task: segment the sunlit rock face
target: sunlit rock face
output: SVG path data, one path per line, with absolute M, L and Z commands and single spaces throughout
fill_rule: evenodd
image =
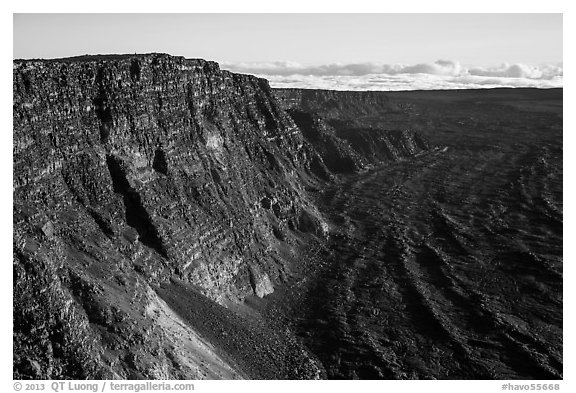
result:
M 159 286 L 176 281 L 220 304 L 237 301 L 249 295 L 264 296 L 285 280 L 299 236 L 324 236 L 325 223 L 303 190 L 305 185 L 317 181 L 314 172 L 325 173 L 327 169 L 291 119 L 277 104 L 265 79 L 221 71 L 216 63 L 157 54 L 152 55 L 87 57 L 52 61 L 14 61 L 14 98 L 14 378 L 230 378 L 255 376 L 233 362 L 235 356 L 212 353 L 209 344 L 192 338 L 179 349 L 178 317 L 173 305 L 157 296 Z M 196 357 L 182 354 L 194 352 Z
M 325 376 L 323 368 L 287 328 L 273 328 L 270 320 L 248 317 L 234 311 L 247 297 L 264 298 L 291 279 L 306 261 L 303 252 L 328 239 L 330 227 L 316 205 L 319 191 L 340 176 L 356 173 L 386 161 L 414 155 L 428 147 L 414 132 L 362 128 L 346 120 L 357 111 L 395 109 L 381 96 L 352 96 L 330 101 L 329 93 L 273 92 L 264 79 L 222 71 L 216 63 L 158 54 L 89 56 L 68 59 L 15 61 L 13 74 L 14 320 L 14 379 L 105 378 L 189 379 L 206 378 L 317 378 Z

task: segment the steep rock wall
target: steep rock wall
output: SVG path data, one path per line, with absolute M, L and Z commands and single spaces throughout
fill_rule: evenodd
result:
M 412 156 L 430 149 L 429 143 L 416 132 L 408 129 L 390 129 L 379 126 L 380 120 L 388 114 L 397 114 L 403 110 L 383 92 L 357 92 L 302 89 L 274 89 L 274 93 L 281 105 L 290 115 L 302 131 L 305 139 L 314 146 L 329 169 L 336 173 L 352 173 L 389 161 L 394 161 Z
M 221 304 L 251 295 L 264 296 L 287 277 L 299 234 L 306 231 L 322 236 L 327 229 L 313 204 L 308 201 L 302 185 L 314 181 L 310 175 L 327 171 L 317 154 L 311 150 L 293 121 L 277 105 L 265 80 L 221 71 L 216 63 L 157 54 L 138 56 L 91 57 L 50 61 L 14 61 L 14 347 L 15 378 L 180 378 L 288 377 L 280 364 L 249 368 L 235 362 L 249 349 L 237 348 L 221 354 L 199 338 L 185 344 L 189 355 L 183 355 L 174 338 L 178 335 L 177 298 L 158 299 L 159 287 L 175 280 Z
M 349 118 L 372 115 L 382 116 L 383 113 L 396 112 L 401 109 L 388 96 L 386 92 L 370 91 L 341 91 L 306 89 L 287 89 L 275 88 L 274 93 L 280 101 L 282 106 L 287 109 L 298 109 L 307 112 L 313 112 L 321 114 L 327 120 Z
M 427 149 L 427 143 L 412 131 L 371 128 L 356 120 L 397 110 L 383 94 L 270 89 L 266 80 L 220 70 L 216 63 L 157 54 L 93 56 L 66 59 L 14 61 L 13 269 L 14 273 L 14 379 L 85 378 L 279 378 L 317 378 L 323 375 L 322 368 L 290 332 L 238 314 L 225 307 L 250 296 L 264 297 L 287 280 L 299 267 L 303 247 L 328 235 L 328 227 L 306 190 L 320 190 L 337 176 L 355 173 L 388 160 L 407 157 Z

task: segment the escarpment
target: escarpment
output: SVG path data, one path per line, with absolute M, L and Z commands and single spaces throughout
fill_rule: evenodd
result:
M 281 105 L 290 115 L 302 131 L 305 139 L 315 147 L 330 170 L 336 173 L 351 173 L 377 165 L 384 161 L 393 161 L 412 156 L 430 149 L 429 143 L 416 132 L 405 129 L 390 129 L 378 126 L 379 119 L 389 113 L 394 114 L 401 112 L 402 108 L 392 101 L 383 92 L 357 92 L 290 89 L 274 89 L 275 94 Z
M 265 80 L 220 71 L 216 63 L 157 55 L 69 61 L 30 61 L 14 62 L 14 140 L 15 364 L 17 376 L 42 378 L 114 376 L 125 377 L 214 377 L 205 370 L 173 366 L 184 362 L 162 335 L 162 324 L 154 323 L 157 314 L 147 315 L 151 307 L 160 308 L 160 316 L 173 313 L 153 289 L 175 278 L 221 304 L 251 295 L 265 296 L 287 277 L 289 251 L 294 249 L 300 229 L 322 235 L 323 222 L 302 189 L 312 151 L 307 151 L 298 128 L 275 103 Z M 39 308 L 48 314 L 44 317 L 36 313 Z M 234 376 L 223 370 L 221 377 Z
M 389 153 L 379 153 L 379 146 L 415 153 L 426 146 L 416 140 L 414 148 L 407 146 L 409 136 L 387 137 L 382 140 L 368 131 L 358 137 L 325 121 L 317 114 L 284 107 L 264 79 L 222 71 L 216 63 L 157 54 L 146 55 L 90 56 L 69 59 L 14 61 L 13 79 L 14 163 L 13 169 L 14 329 L 14 379 L 88 378 L 154 378 L 177 379 L 216 378 L 317 378 L 322 376 L 321 366 L 289 332 L 277 332 L 262 320 L 240 316 L 225 306 L 252 296 L 263 297 L 290 278 L 291 271 L 298 268 L 300 250 L 312 239 L 320 242 L 329 229 L 307 189 L 317 189 L 336 174 L 355 172 L 386 157 Z

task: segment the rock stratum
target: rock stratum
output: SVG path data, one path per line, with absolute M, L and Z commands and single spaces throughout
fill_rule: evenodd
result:
M 13 75 L 13 169 L 14 379 L 80 379 L 323 378 L 327 376 L 321 361 L 283 321 L 245 305 L 279 291 L 314 267 L 309 250 L 325 245 L 332 230 L 319 205 L 318 191 L 338 183 L 342 175 L 365 172 L 385 162 L 415 156 L 430 149 L 427 140 L 409 129 L 393 128 L 386 131 L 354 122 L 354 115 L 402 110 L 380 94 L 354 94 L 343 101 L 340 93 L 272 90 L 264 79 L 222 71 L 216 63 L 160 54 L 89 56 L 56 60 L 15 60 Z

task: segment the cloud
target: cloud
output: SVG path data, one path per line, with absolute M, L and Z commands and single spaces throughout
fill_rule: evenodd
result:
M 477 67 L 468 69 L 469 75 L 498 77 L 517 78 L 540 79 L 552 79 L 555 77 L 559 77 L 563 76 L 563 70 L 561 66 L 546 65 L 537 67 L 521 64 L 514 64 L 512 65 L 505 64 L 494 68 L 483 68 Z
M 396 75 L 401 74 L 414 74 L 423 73 L 437 75 L 454 75 L 459 73 L 461 68 L 459 63 L 445 60 L 439 60 L 433 63 L 424 63 L 413 65 L 394 65 L 370 63 L 360 63 L 342 64 L 338 63 L 314 66 L 307 66 L 292 62 L 245 63 L 223 63 L 221 67 L 236 72 L 267 75 L 304 75 L 327 76 L 358 76 L 376 74 Z
M 427 63 L 417 64 L 413 66 L 408 66 L 401 68 L 397 74 L 418 74 L 441 75 L 459 75 L 461 72 L 461 67 L 459 63 L 447 60 L 439 60 L 433 63 Z
M 438 60 L 432 63 L 423 63 L 411 65 L 366 63 L 334 64 L 308 66 L 292 62 L 246 63 L 223 63 L 222 68 L 236 72 L 253 74 L 268 79 L 272 87 L 287 87 L 347 90 L 411 90 L 483 88 L 504 87 L 528 87 L 547 88 L 563 86 L 563 68 L 561 64 L 532 66 L 523 64 L 504 64 L 493 67 L 466 67 L 455 61 L 447 60 Z

